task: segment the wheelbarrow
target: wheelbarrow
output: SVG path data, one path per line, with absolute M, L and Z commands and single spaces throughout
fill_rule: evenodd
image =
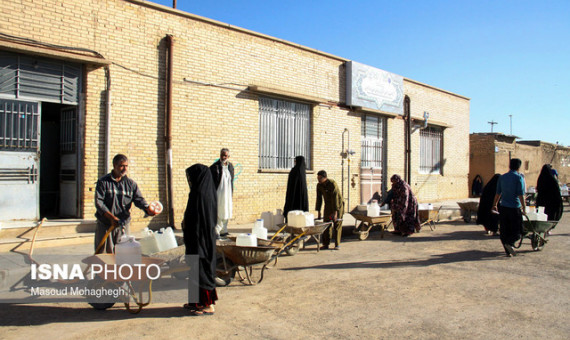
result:
M 457 203 L 461 209 L 462 216 L 465 223 L 470 223 L 472 219 L 472 215 L 473 213 L 477 214 L 479 203 L 478 201 L 460 201 L 462 202 L 457 202 Z
M 285 224 L 279 225 L 280 228 L 271 239 L 271 241 L 280 240 L 283 242 L 283 246 L 278 250 L 274 256 L 275 258 L 284 252 L 290 255 L 295 255 L 301 247 L 305 248 L 306 238 L 313 238 L 317 244 L 317 253 L 320 249 L 320 237 L 322 234 L 333 222 L 316 222 L 314 226 L 296 227 Z
M 218 241 L 216 246 L 218 254 L 217 267 L 217 277 L 225 282 L 226 285 L 232 282 L 237 272 L 240 282 L 247 285 L 253 285 L 262 281 L 266 265 L 270 260 L 276 249 L 276 245 L 270 246 L 259 246 L 255 247 L 249 246 L 237 246 L 235 241 L 230 240 L 226 241 Z M 261 269 L 259 281 L 253 278 L 253 267 L 259 264 L 264 264 Z
M 378 216 L 367 216 L 365 212 L 354 211 L 350 213 L 356 220 L 360 222 L 355 228 L 354 233 L 358 235 L 360 240 L 365 240 L 368 238 L 370 230 L 375 226 L 380 227 L 381 234 L 381 238 L 384 238 L 384 232 L 392 222 L 392 217 L 390 212 L 383 212 Z
M 86 258 L 81 261 L 91 266 L 97 265 L 106 269 L 96 274 L 88 283 L 87 288 L 90 290 L 115 290 L 120 293 L 117 297 L 117 301 L 123 302 L 126 308 L 130 313 L 137 314 L 146 306 L 150 305 L 152 298 L 152 278 L 163 274 L 159 267 L 166 261 L 158 258 L 148 257 L 142 257 L 141 263 L 137 265 L 139 269 L 139 274 L 121 270 L 122 269 L 127 269 L 117 265 L 115 254 L 97 254 Z M 94 308 L 100 310 L 104 310 L 114 306 L 115 302 L 105 301 L 90 300 L 89 304 Z M 106 275 L 114 270 L 118 270 L 116 275 Z M 144 301 L 144 295 L 145 291 L 149 292 L 146 301 Z M 140 275 L 141 271 L 146 274 Z M 131 308 L 132 305 L 137 307 Z
M 530 220 L 527 215 L 523 215 L 523 235 L 519 243 L 515 248 L 520 248 L 524 238 L 530 239 L 531 243 L 531 246 L 534 251 L 539 251 L 543 249 L 548 240 L 547 241 L 548 232 L 552 229 L 557 225 L 559 221 L 542 221 Z
M 125 293 L 120 299 L 124 304 L 128 311 L 134 314 L 139 313 L 142 309 L 150 304 L 152 299 L 152 281 L 147 278 L 136 278 L 127 280 L 117 279 L 109 279 L 99 274 L 92 281 L 88 283 L 88 287 L 94 289 L 100 288 L 111 289 L 122 289 Z M 178 279 L 184 279 L 188 277 L 190 269 L 189 265 L 185 261 L 185 249 L 183 237 L 176 236 L 178 247 L 155 253 L 142 257 L 142 268 L 152 265 L 157 265 L 160 269 L 160 277 L 170 275 Z M 111 266 L 116 265 L 115 258 L 115 254 L 96 254 L 83 260 L 83 262 L 91 266 L 96 264 L 103 266 Z M 100 310 L 104 310 L 114 306 L 115 302 L 95 302 L 88 302 L 94 308 Z M 148 298 L 144 302 L 144 293 L 148 291 Z M 133 302 L 136 307 L 132 308 Z

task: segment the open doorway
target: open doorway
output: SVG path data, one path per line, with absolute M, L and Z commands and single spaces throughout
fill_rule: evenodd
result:
M 73 218 L 78 216 L 77 183 L 77 107 L 73 106 L 43 102 L 41 106 L 40 181 L 40 218 Z

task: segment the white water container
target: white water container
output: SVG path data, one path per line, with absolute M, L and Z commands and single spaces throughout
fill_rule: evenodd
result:
M 167 247 L 167 250 L 170 249 L 176 248 L 178 245 L 175 237 L 174 232 L 171 227 L 167 227 L 164 232 L 165 238 L 165 243 Z
M 157 240 L 159 251 L 164 251 L 177 247 L 176 239 L 172 230 L 169 226 L 168 228 L 161 228 L 160 231 L 155 234 Z
M 297 216 L 302 215 L 303 213 L 303 211 L 299 210 L 291 210 L 293 211 L 289 211 L 287 215 L 287 224 L 290 226 L 296 226 L 298 219 L 297 221 Z
M 538 206 L 537 209 L 537 213 L 540 214 L 544 214 L 545 207 L 542 206 Z
M 303 215 L 303 219 L 302 221 L 303 225 L 301 226 L 314 226 L 314 214 L 308 212 L 304 212 Z
M 259 219 L 261 219 L 264 221 L 264 225 L 263 226 L 269 230 L 273 228 L 274 227 L 274 223 L 273 222 L 274 218 L 273 213 L 269 212 L 270 211 L 266 211 L 262 213 L 261 214 Z
M 257 238 L 263 239 L 267 239 L 267 234 L 268 230 L 264 227 L 264 220 L 262 219 L 257 219 L 254 223 L 253 229 L 252 230 L 252 234 L 256 235 Z
M 153 254 L 158 252 L 160 251 L 159 249 L 158 242 L 156 238 L 155 233 L 151 230 L 147 228 L 145 228 L 143 232 L 143 237 L 140 239 L 141 249 L 142 254 L 147 255 Z
M 292 227 L 301 227 L 314 226 L 314 214 L 307 212 L 298 211 L 296 210 L 297 211 L 292 211 L 288 213 L 288 225 Z
M 120 266 L 120 265 L 127 264 L 133 265 L 142 263 L 142 255 L 141 244 L 135 240 L 134 236 L 123 235 L 117 245 L 115 245 L 115 250 L 116 264 Z
M 255 235 L 248 233 L 247 234 L 243 233 L 244 234 L 239 234 L 236 239 L 236 246 L 253 247 L 257 247 L 257 239 Z
M 280 228 L 276 227 L 285 223 L 285 218 L 281 209 L 277 209 L 275 214 L 273 215 L 272 228 L 274 228 L 269 230 L 277 231 Z
M 380 206 L 377 204 L 379 203 L 372 203 L 367 206 L 367 216 L 372 217 L 376 217 L 380 215 Z

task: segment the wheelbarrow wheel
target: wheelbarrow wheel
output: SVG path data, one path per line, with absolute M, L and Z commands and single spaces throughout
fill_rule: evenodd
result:
M 221 256 L 217 258 L 216 271 L 216 276 L 215 281 L 217 286 L 226 286 L 230 284 L 233 280 L 235 276 L 236 272 L 236 267 L 230 259 L 226 258 L 224 267 L 224 260 Z
M 359 240 L 365 240 L 367 239 L 369 235 L 369 231 L 360 231 L 359 234 Z
M 470 223 L 472 219 L 471 212 L 472 211 L 465 211 L 465 213 L 463 219 L 465 223 Z
M 305 240 L 300 239 L 295 242 L 295 243 L 291 245 L 286 249 L 286 253 L 290 256 L 292 256 L 296 255 L 301 247 L 303 247 L 304 241 Z
M 114 306 L 115 302 L 106 301 L 106 298 L 98 298 L 94 296 L 89 296 L 88 304 L 92 306 L 95 310 L 105 310 Z M 97 276 L 92 280 L 87 283 L 87 288 L 90 290 L 97 290 L 103 288 L 110 288 L 114 284 L 108 282 Z M 117 287 L 112 287 L 115 288 Z
M 539 251 L 543 249 L 545 242 L 545 240 L 537 233 L 535 233 L 531 238 L 531 245 L 533 250 L 535 251 Z M 546 232 L 544 236 L 545 238 L 546 236 Z

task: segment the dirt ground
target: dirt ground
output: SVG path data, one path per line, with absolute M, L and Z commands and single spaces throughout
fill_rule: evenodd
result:
M 233 338 L 294 339 L 298 338 L 399 339 L 567 339 L 570 332 L 570 258 L 570 210 L 566 205 L 564 217 L 542 251 L 532 251 L 529 240 L 525 240 L 516 258 L 506 258 L 498 237 L 485 235 L 481 226 L 459 222 L 439 223 L 435 231 L 425 230 L 408 238 L 387 234 L 382 240 L 378 231 L 372 232 L 368 240 L 360 241 L 355 237 L 345 237 L 340 251 L 327 250 L 316 253 L 314 243 L 294 256 L 280 256 L 278 266 L 268 271 L 263 282 L 256 286 L 245 286 L 235 280 L 227 287 L 218 288 L 219 299 L 215 315 L 192 317 L 178 304 L 152 304 L 137 315 L 131 315 L 118 305 L 107 311 L 98 311 L 82 303 L 17 305 L 2 305 L 0 315 L 0 339 L 33 339 L 150 338 L 154 339 L 191 338 L 208 339 Z

